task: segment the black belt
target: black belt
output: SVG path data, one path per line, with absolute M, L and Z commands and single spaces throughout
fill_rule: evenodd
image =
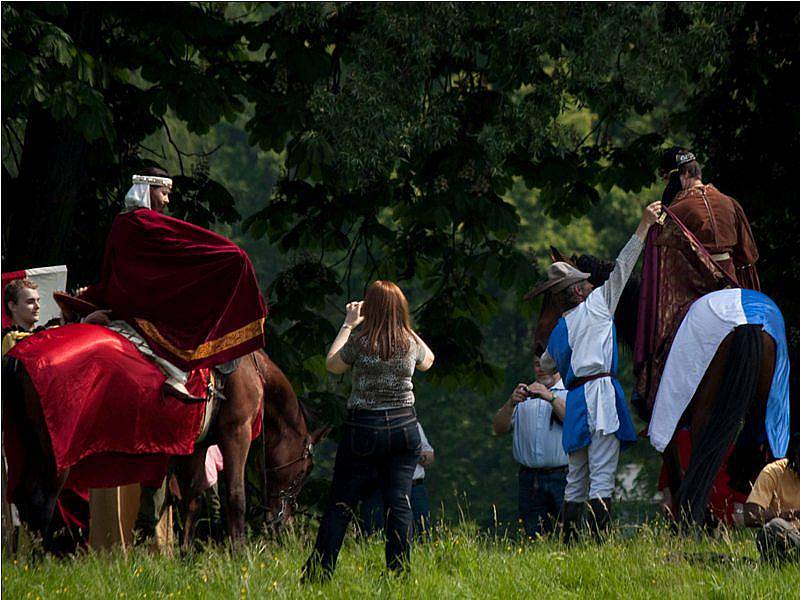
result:
M 424 484 L 424 478 L 418 478 L 420 479 L 416 479 L 412 480 L 412 487 Z
M 412 405 L 411 407 L 402 407 L 387 409 L 354 409 L 348 410 L 348 418 L 344 424 L 348 426 L 367 429 L 380 430 L 389 430 L 405 426 L 416 422 L 416 413 L 415 409 Z M 365 423 L 358 420 L 361 417 L 366 417 L 370 420 L 375 421 L 375 417 L 382 417 L 386 420 L 391 419 L 396 419 L 400 417 L 406 417 L 405 421 L 389 425 L 373 423 Z
M 528 472 L 536 474 L 545 474 L 561 472 L 565 472 L 569 469 L 567 465 L 556 467 L 539 468 L 535 468 L 529 467 L 525 465 L 520 465 L 520 472 Z

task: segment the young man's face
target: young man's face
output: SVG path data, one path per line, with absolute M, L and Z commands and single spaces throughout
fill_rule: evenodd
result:
M 170 189 L 165 186 L 154 186 L 150 186 L 150 192 L 151 208 L 157 212 L 162 213 L 169 203 L 169 199 Z
M 26 329 L 32 329 L 39 318 L 40 306 L 40 298 L 38 290 L 23 287 L 19 294 L 17 303 L 9 302 L 8 307 L 11 313 L 13 321 L 18 325 Z

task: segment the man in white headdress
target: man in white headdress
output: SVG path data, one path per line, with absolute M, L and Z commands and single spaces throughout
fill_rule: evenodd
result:
M 169 203 L 172 181 L 162 169 L 150 168 L 133 176 L 132 185 L 125 197 L 125 207 L 115 221 L 107 242 L 100 282 L 84 290 L 80 297 L 98 306 L 111 309 L 116 320 L 108 324 L 136 345 L 142 353 L 152 358 L 165 374 L 169 393 L 188 399 L 195 399 L 186 388 L 187 374 L 194 369 L 215 367 L 224 374 L 232 373 L 242 356 L 264 347 L 263 329 L 266 312 L 251 262 L 244 251 L 225 238 L 205 229 L 162 214 Z

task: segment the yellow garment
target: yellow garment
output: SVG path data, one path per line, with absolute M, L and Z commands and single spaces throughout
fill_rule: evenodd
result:
M 800 510 L 800 476 L 788 467 L 788 459 L 780 459 L 765 466 L 759 475 L 747 500 L 748 503 L 753 503 L 765 509 L 769 509 L 779 515 L 781 511 L 794 510 Z M 800 528 L 800 516 L 789 521 L 794 525 Z
M 12 330 L 5 334 L 2 339 L 2 357 L 15 346 L 18 341 L 33 334 L 30 332 L 18 331 Z

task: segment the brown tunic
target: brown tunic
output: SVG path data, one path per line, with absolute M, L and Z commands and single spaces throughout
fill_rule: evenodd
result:
M 755 265 L 759 255 L 748 221 L 740 204 L 732 198 L 723 194 L 710 183 L 691 188 L 680 193 L 675 199 L 669 208 L 697 238 L 712 256 L 728 254 L 729 258 L 720 258 L 715 261 L 741 287 L 758 290 L 760 286 Z
M 636 362 L 634 369 L 636 380 L 635 393 L 646 400 L 646 406 L 651 410 L 672 341 L 683 318 L 693 302 L 705 294 L 727 287 L 740 287 L 759 290 L 760 286 L 755 264 L 758 258 L 758 253 L 747 218 L 738 202 L 720 192 L 711 184 L 691 188 L 680 193 L 668 208 L 711 256 L 704 254 L 673 219 L 668 219 L 662 227 L 658 227 L 649 238 L 656 252 L 655 257 L 656 281 L 649 300 L 643 297 L 640 301 L 639 319 L 654 319 L 654 321 L 640 323 L 639 331 L 645 333 L 637 336 Z M 649 312 L 644 306 L 649 302 L 654 302 L 654 312 Z

